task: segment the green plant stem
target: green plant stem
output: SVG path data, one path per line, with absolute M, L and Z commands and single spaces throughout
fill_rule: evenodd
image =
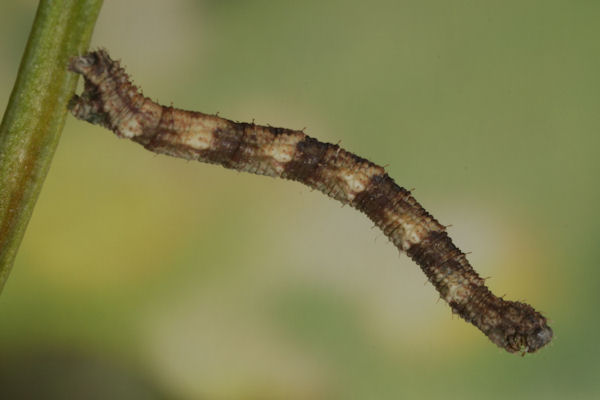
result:
M 103 0 L 41 0 L 36 15 L 11 96 L 0 127 L 0 293 L 5 284 L 56 148 L 67 114 L 67 104 L 75 90 L 77 75 L 67 71 L 67 64 L 70 57 L 86 51 Z

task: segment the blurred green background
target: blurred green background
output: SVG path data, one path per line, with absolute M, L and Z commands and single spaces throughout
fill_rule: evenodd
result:
M 396 250 L 364 216 L 300 185 L 155 155 L 108 132 L 70 117 L 8 283 L 0 299 L 0 388 L 2 398 L 349 399 L 433 398 L 490 399 L 595 399 L 600 396 L 599 285 L 598 207 L 600 70 L 599 33 L 600 3 L 588 1 L 208 1 L 105 1 L 92 42 L 122 61 L 146 95 L 163 102 L 239 120 L 301 129 L 322 140 L 340 143 L 349 150 L 388 167 L 390 175 L 403 187 L 416 188 L 415 197 L 444 224 L 451 224 L 450 233 L 497 295 L 530 302 L 552 319 L 555 341 L 537 354 L 521 358 L 498 349 L 476 329 L 453 315 L 415 264 Z M 0 106 L 6 106 L 35 11 L 37 1 L 5 0 L 0 3 Z

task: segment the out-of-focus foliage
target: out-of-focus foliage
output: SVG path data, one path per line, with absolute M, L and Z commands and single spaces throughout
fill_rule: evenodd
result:
M 523 1 L 494 2 L 348 1 L 137 1 L 105 2 L 92 42 L 119 57 L 146 94 L 159 101 L 241 120 L 298 128 L 385 165 L 399 184 L 416 190 L 415 195 L 448 230 L 495 292 L 532 303 L 552 319 L 556 337 L 552 345 L 531 357 L 519 358 L 494 347 L 482 334 L 450 313 L 416 265 L 398 252 L 363 216 L 297 184 L 237 173 L 217 167 L 154 155 L 105 131 L 70 118 L 14 267 L 0 301 L 0 371 L 0 386 L 19 392 L 43 387 L 57 398 L 94 391 L 101 398 L 390 398 L 594 398 L 599 395 L 600 347 L 597 343 L 598 280 L 596 232 L 599 221 L 597 171 L 600 91 L 597 17 L 600 5 L 593 2 Z M 0 56 L 0 85 L 4 109 L 34 12 L 35 3 L 15 0 L 0 3 Z M 30 385 L 31 378 L 51 374 L 55 379 L 37 379 L 41 386 Z

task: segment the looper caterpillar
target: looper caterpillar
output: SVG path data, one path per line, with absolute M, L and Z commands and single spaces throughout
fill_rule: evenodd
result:
M 422 207 L 407 190 L 397 185 L 380 166 L 349 152 L 334 144 L 324 143 L 295 130 L 235 122 L 216 116 L 162 106 L 140 94 L 118 62 L 111 59 L 106 51 L 99 50 L 71 59 L 69 70 L 83 75 L 86 82 L 81 96 L 74 96 L 69 107 L 75 117 L 110 129 L 120 137 L 131 139 L 153 152 L 216 164 L 232 169 L 298 181 L 364 213 L 377 225 L 397 248 L 408 255 L 419 265 L 430 281 L 456 314 L 477 327 L 495 344 L 511 353 L 535 352 L 551 341 L 553 333 L 545 317 L 525 303 L 505 300 L 492 294 L 467 260 L 465 254 L 456 247 L 446 233 L 445 228 Z

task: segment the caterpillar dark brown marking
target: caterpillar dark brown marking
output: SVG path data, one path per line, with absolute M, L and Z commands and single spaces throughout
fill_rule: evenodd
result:
M 162 106 L 140 94 L 118 62 L 112 60 L 104 49 L 71 59 L 69 69 L 85 77 L 84 91 L 81 96 L 74 96 L 69 107 L 75 117 L 110 129 L 120 137 L 131 139 L 153 152 L 218 164 L 231 169 L 299 181 L 345 204 L 349 204 L 367 215 L 401 251 L 409 255 L 420 267 L 453 311 L 482 331 L 495 344 L 512 353 L 535 352 L 551 341 L 553 332 L 542 315 L 526 303 L 507 301 L 492 294 L 485 285 L 484 281 L 473 269 L 462 252 L 452 243 L 443 226 L 422 207 L 407 190 L 397 185 L 385 172 L 384 168 L 351 153 L 334 144 L 324 143 L 306 135 L 301 131 L 244 123 L 238 123 L 216 116 Z

